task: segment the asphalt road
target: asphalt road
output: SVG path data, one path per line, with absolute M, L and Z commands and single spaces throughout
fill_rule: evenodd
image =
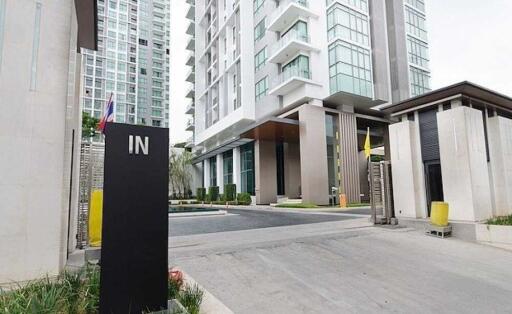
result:
M 389 229 L 370 226 L 367 218 L 346 218 L 334 215 L 251 212 L 239 216 L 171 221 L 171 229 L 193 228 L 197 234 L 170 237 L 169 264 L 179 266 L 235 313 L 465 313 L 512 313 L 512 252 L 500 249 L 450 238 L 442 239 L 426 236 L 422 232 L 409 229 Z M 197 233 L 215 230 L 225 231 L 213 233 Z M 230 224 L 220 223 L 227 218 Z
M 335 215 L 324 213 L 295 213 L 275 211 L 241 210 L 232 209 L 228 209 L 228 215 L 222 216 L 187 217 L 183 218 L 175 217 L 169 219 L 169 236 L 178 236 L 200 234 L 244 230 L 257 229 L 273 227 L 297 225 L 333 221 L 338 221 L 355 218 L 348 216 Z

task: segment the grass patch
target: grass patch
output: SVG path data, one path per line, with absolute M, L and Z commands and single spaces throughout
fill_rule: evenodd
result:
M 371 204 L 369 203 L 351 203 L 347 204 L 347 207 L 351 208 L 358 207 L 370 207 Z
M 508 225 L 512 226 L 512 215 L 508 215 L 510 216 L 505 216 L 492 218 L 487 221 L 487 224 L 492 225 Z
M 274 207 L 283 208 L 317 208 L 319 207 L 315 204 L 311 203 L 280 203 L 282 204 L 278 204 Z

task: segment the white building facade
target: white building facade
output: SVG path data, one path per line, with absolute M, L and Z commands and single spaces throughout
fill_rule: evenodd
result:
M 280 196 L 321 204 L 332 202 L 331 194 L 346 193 L 349 201 L 360 201 L 363 182 L 359 180 L 358 160 L 366 127 L 371 127 L 376 144 L 384 145 L 387 138 L 387 120 L 377 111 L 370 109 L 376 106 L 401 100 L 430 90 L 424 1 L 418 0 L 340 0 L 334 1 L 280 0 L 235 1 L 231 0 L 200 0 L 194 4 L 194 115 L 193 124 L 196 162 L 203 164 L 203 186 L 219 186 L 222 192 L 225 183 L 235 183 L 239 192 L 254 194 L 257 204 L 273 203 Z
M 170 27 L 170 0 L 98 0 L 97 4 L 98 16 L 98 51 L 84 49 L 82 58 L 83 70 L 81 101 L 83 111 L 97 118 L 101 117 L 105 105 L 112 95 L 115 105 L 114 121 L 118 123 L 125 123 L 161 127 L 169 127 L 169 49 Z

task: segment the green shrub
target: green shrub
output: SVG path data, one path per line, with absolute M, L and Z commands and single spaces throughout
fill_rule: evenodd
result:
M 510 216 L 504 216 L 492 218 L 487 221 L 487 224 L 492 225 L 512 225 L 512 215 L 508 215 Z
M 217 186 L 212 186 L 208 188 L 208 194 L 210 198 L 209 199 L 210 202 L 218 201 L 219 199 L 219 187 Z
M 0 290 L 0 313 L 76 313 L 80 314 L 93 313 L 97 313 L 99 304 L 99 269 L 89 267 L 75 273 L 64 273 L 52 280 L 48 278 L 33 281 L 12 291 L 6 292 Z
M 191 286 L 187 285 L 184 290 L 180 294 L 178 300 L 187 310 L 191 314 L 199 314 L 200 306 L 202 302 L 204 293 L 197 285 Z
M 283 208 L 315 208 L 319 207 L 315 204 L 311 203 L 282 203 L 277 205 L 274 207 Z
M 200 202 L 206 201 L 206 189 L 202 187 L 199 188 L 198 187 L 196 191 L 197 199 Z
M 251 199 L 251 195 L 248 193 L 239 193 L 237 196 L 237 201 L 239 205 L 251 205 L 252 200 Z
M 226 201 L 235 201 L 236 199 L 236 184 L 226 184 L 224 187 L 224 196 Z

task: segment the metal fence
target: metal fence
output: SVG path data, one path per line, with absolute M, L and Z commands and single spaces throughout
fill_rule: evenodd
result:
M 88 229 L 89 203 L 92 189 L 103 189 L 103 180 L 104 152 L 105 148 L 103 143 L 83 142 L 81 145 L 79 189 L 77 233 L 77 248 L 84 249 L 88 244 Z

